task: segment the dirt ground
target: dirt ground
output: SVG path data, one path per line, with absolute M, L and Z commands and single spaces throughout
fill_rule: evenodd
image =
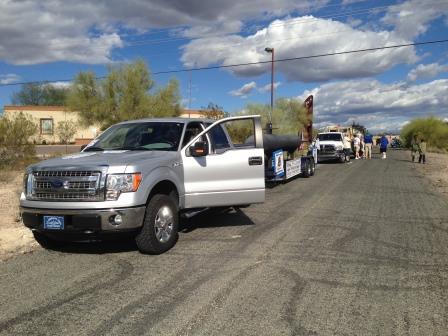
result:
M 448 154 L 427 153 L 426 158 L 426 164 L 415 163 L 416 169 L 429 179 L 431 184 L 440 192 L 444 194 L 448 197 Z
M 38 248 L 38 244 L 34 241 L 31 231 L 25 228 L 20 220 L 18 205 L 19 205 L 19 197 L 22 186 L 22 172 L 0 172 L 2 175 L 0 186 L 0 261 L 3 261 L 17 254 L 31 252 Z M 443 154 L 427 153 L 427 162 L 425 165 L 416 163 L 414 165 L 416 169 L 429 179 L 431 184 L 448 197 L 448 154 Z
M 20 221 L 19 210 L 19 198 L 22 187 L 22 180 L 23 172 L 1 172 L 0 193 L 0 260 L 5 260 L 14 255 L 20 253 L 27 253 L 38 247 L 34 240 L 31 231 L 25 228 Z

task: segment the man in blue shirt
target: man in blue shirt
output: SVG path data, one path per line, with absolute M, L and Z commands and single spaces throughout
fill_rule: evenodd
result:
M 373 140 L 373 136 L 368 132 L 367 132 L 364 137 L 365 149 L 365 155 L 364 155 L 366 159 L 371 159 L 372 150 Z
M 384 135 L 383 134 L 380 140 L 380 153 L 382 153 L 382 159 L 386 159 L 387 145 L 388 147 L 389 142 L 386 136 Z

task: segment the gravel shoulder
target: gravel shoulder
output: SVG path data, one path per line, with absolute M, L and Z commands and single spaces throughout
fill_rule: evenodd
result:
M 38 247 L 33 238 L 31 231 L 25 228 L 21 222 L 19 212 L 19 197 L 22 186 L 22 172 L 13 171 L 11 172 L 2 172 L 2 178 L 5 182 L 1 182 L 0 195 L 0 260 L 3 261 L 16 255 L 30 252 Z
M 426 156 L 426 164 L 415 163 L 415 168 L 424 176 L 429 179 L 429 182 L 440 192 L 444 194 L 448 197 L 448 154 L 428 153 Z M 409 155 L 410 158 L 410 152 Z

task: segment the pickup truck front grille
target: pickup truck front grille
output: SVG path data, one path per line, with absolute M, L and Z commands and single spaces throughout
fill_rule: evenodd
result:
M 33 173 L 33 181 L 31 194 L 29 192 L 30 199 L 46 201 L 104 201 L 104 192 L 100 189 L 101 176 L 101 172 L 97 171 L 37 171 Z
M 336 149 L 334 145 L 321 145 L 320 148 L 321 151 L 324 152 L 334 152 Z

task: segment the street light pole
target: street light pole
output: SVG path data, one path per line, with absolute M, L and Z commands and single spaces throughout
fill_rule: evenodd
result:
M 269 122 L 267 126 L 267 132 L 268 134 L 272 134 L 272 116 L 273 112 L 274 96 L 274 48 L 266 47 L 265 50 L 266 52 L 271 53 L 272 57 L 271 62 L 271 103 L 269 117 Z

